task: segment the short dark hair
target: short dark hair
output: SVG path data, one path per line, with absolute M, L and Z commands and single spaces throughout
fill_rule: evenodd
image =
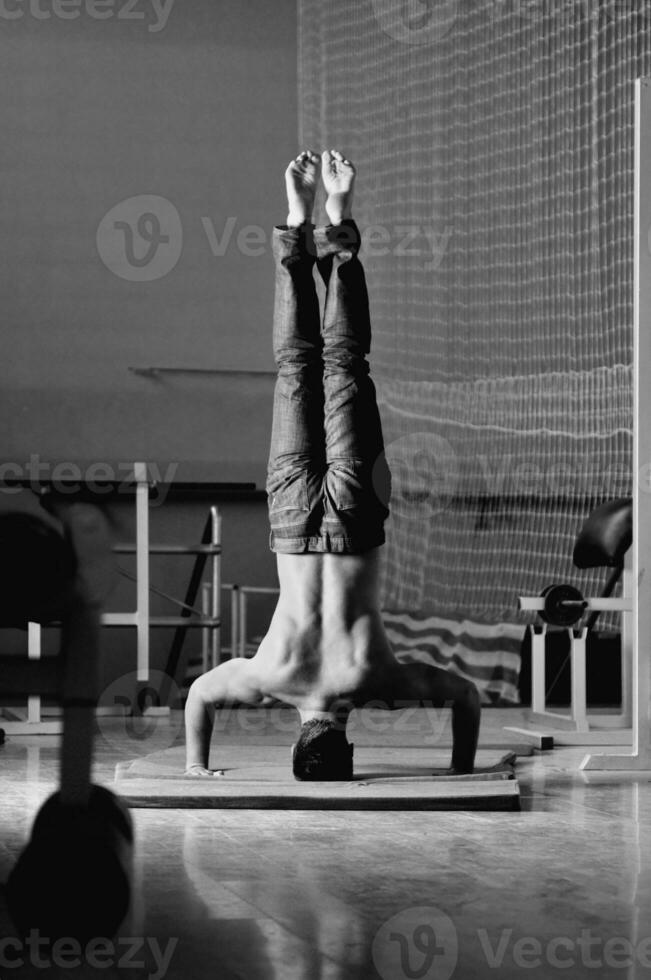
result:
M 353 745 L 347 741 L 345 731 L 330 720 L 313 719 L 303 724 L 299 738 L 293 750 L 293 773 L 296 780 L 309 781 L 343 781 L 353 779 Z

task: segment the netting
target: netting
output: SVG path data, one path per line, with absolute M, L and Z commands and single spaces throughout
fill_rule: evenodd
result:
M 601 588 L 606 573 L 577 571 L 570 560 L 576 532 L 592 508 L 604 500 L 631 493 L 632 410 L 634 78 L 651 73 L 651 17 L 646 0 L 439 0 L 426 3 L 389 0 L 301 0 L 299 73 L 302 146 L 341 147 L 359 166 L 355 215 L 363 231 L 374 331 L 372 359 L 394 481 L 384 584 L 385 607 L 487 624 L 525 622 L 517 610 L 517 594 L 536 594 L 549 582 L 568 579 L 589 592 Z

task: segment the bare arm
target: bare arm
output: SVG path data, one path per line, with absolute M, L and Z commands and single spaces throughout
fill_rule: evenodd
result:
M 450 772 L 460 774 L 473 772 L 479 732 L 481 708 L 479 694 L 473 683 L 450 671 L 422 663 L 395 664 L 387 671 L 381 673 L 375 683 L 374 697 L 378 697 L 391 708 L 404 707 L 404 701 L 425 703 L 434 707 L 451 707 L 453 743 L 451 766 Z
M 234 659 L 218 666 L 200 677 L 191 685 L 185 707 L 186 755 L 186 774 L 200 776 L 212 776 L 220 772 L 208 769 L 211 738 L 214 724 L 215 710 L 226 705 L 241 703 L 255 704 L 262 699 L 262 694 L 252 675 L 251 662 L 243 659 Z

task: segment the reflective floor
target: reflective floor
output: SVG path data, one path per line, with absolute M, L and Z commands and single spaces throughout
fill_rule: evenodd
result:
M 523 809 L 521 813 L 136 810 L 136 895 L 132 912 L 120 935 L 99 948 L 60 948 L 55 961 L 37 947 L 7 943 L 14 935 L 3 905 L 0 909 L 0 980 L 10 977 L 71 976 L 308 980 L 435 978 L 514 977 L 628 978 L 651 977 L 651 777 L 582 775 L 577 769 L 586 749 L 560 749 L 518 760 Z M 4 776 L 0 798 L 0 880 L 4 881 L 24 842 L 38 806 L 55 783 L 57 762 L 57 738 L 12 738 L 0 750 Z M 179 731 L 179 717 L 160 720 L 148 736 L 128 730 L 120 719 L 103 719 L 97 740 L 96 780 L 110 786 L 115 763 L 171 744 Z M 519 712 L 485 711 L 483 741 L 518 719 Z

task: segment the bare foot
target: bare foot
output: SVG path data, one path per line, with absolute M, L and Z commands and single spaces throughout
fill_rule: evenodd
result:
M 287 221 L 288 227 L 297 227 L 311 219 L 317 187 L 320 162 L 318 155 L 308 149 L 299 154 L 289 165 L 285 173 L 285 178 L 289 211 Z
M 325 205 L 326 212 L 332 225 L 339 225 L 343 220 L 352 218 L 352 206 L 353 188 L 356 172 L 352 163 L 338 151 L 333 149 L 322 153 L 322 172 L 324 185 L 328 196 Z
M 463 769 L 452 767 L 446 770 L 434 770 L 432 774 L 436 776 L 446 775 L 452 776 L 502 774 L 511 777 L 515 776 L 514 770 L 517 763 L 517 753 L 510 751 L 503 755 L 499 761 L 492 766 Z
M 184 774 L 185 776 L 200 777 L 216 777 L 223 776 L 226 772 L 223 770 L 210 770 L 200 765 L 192 765 L 185 770 Z

